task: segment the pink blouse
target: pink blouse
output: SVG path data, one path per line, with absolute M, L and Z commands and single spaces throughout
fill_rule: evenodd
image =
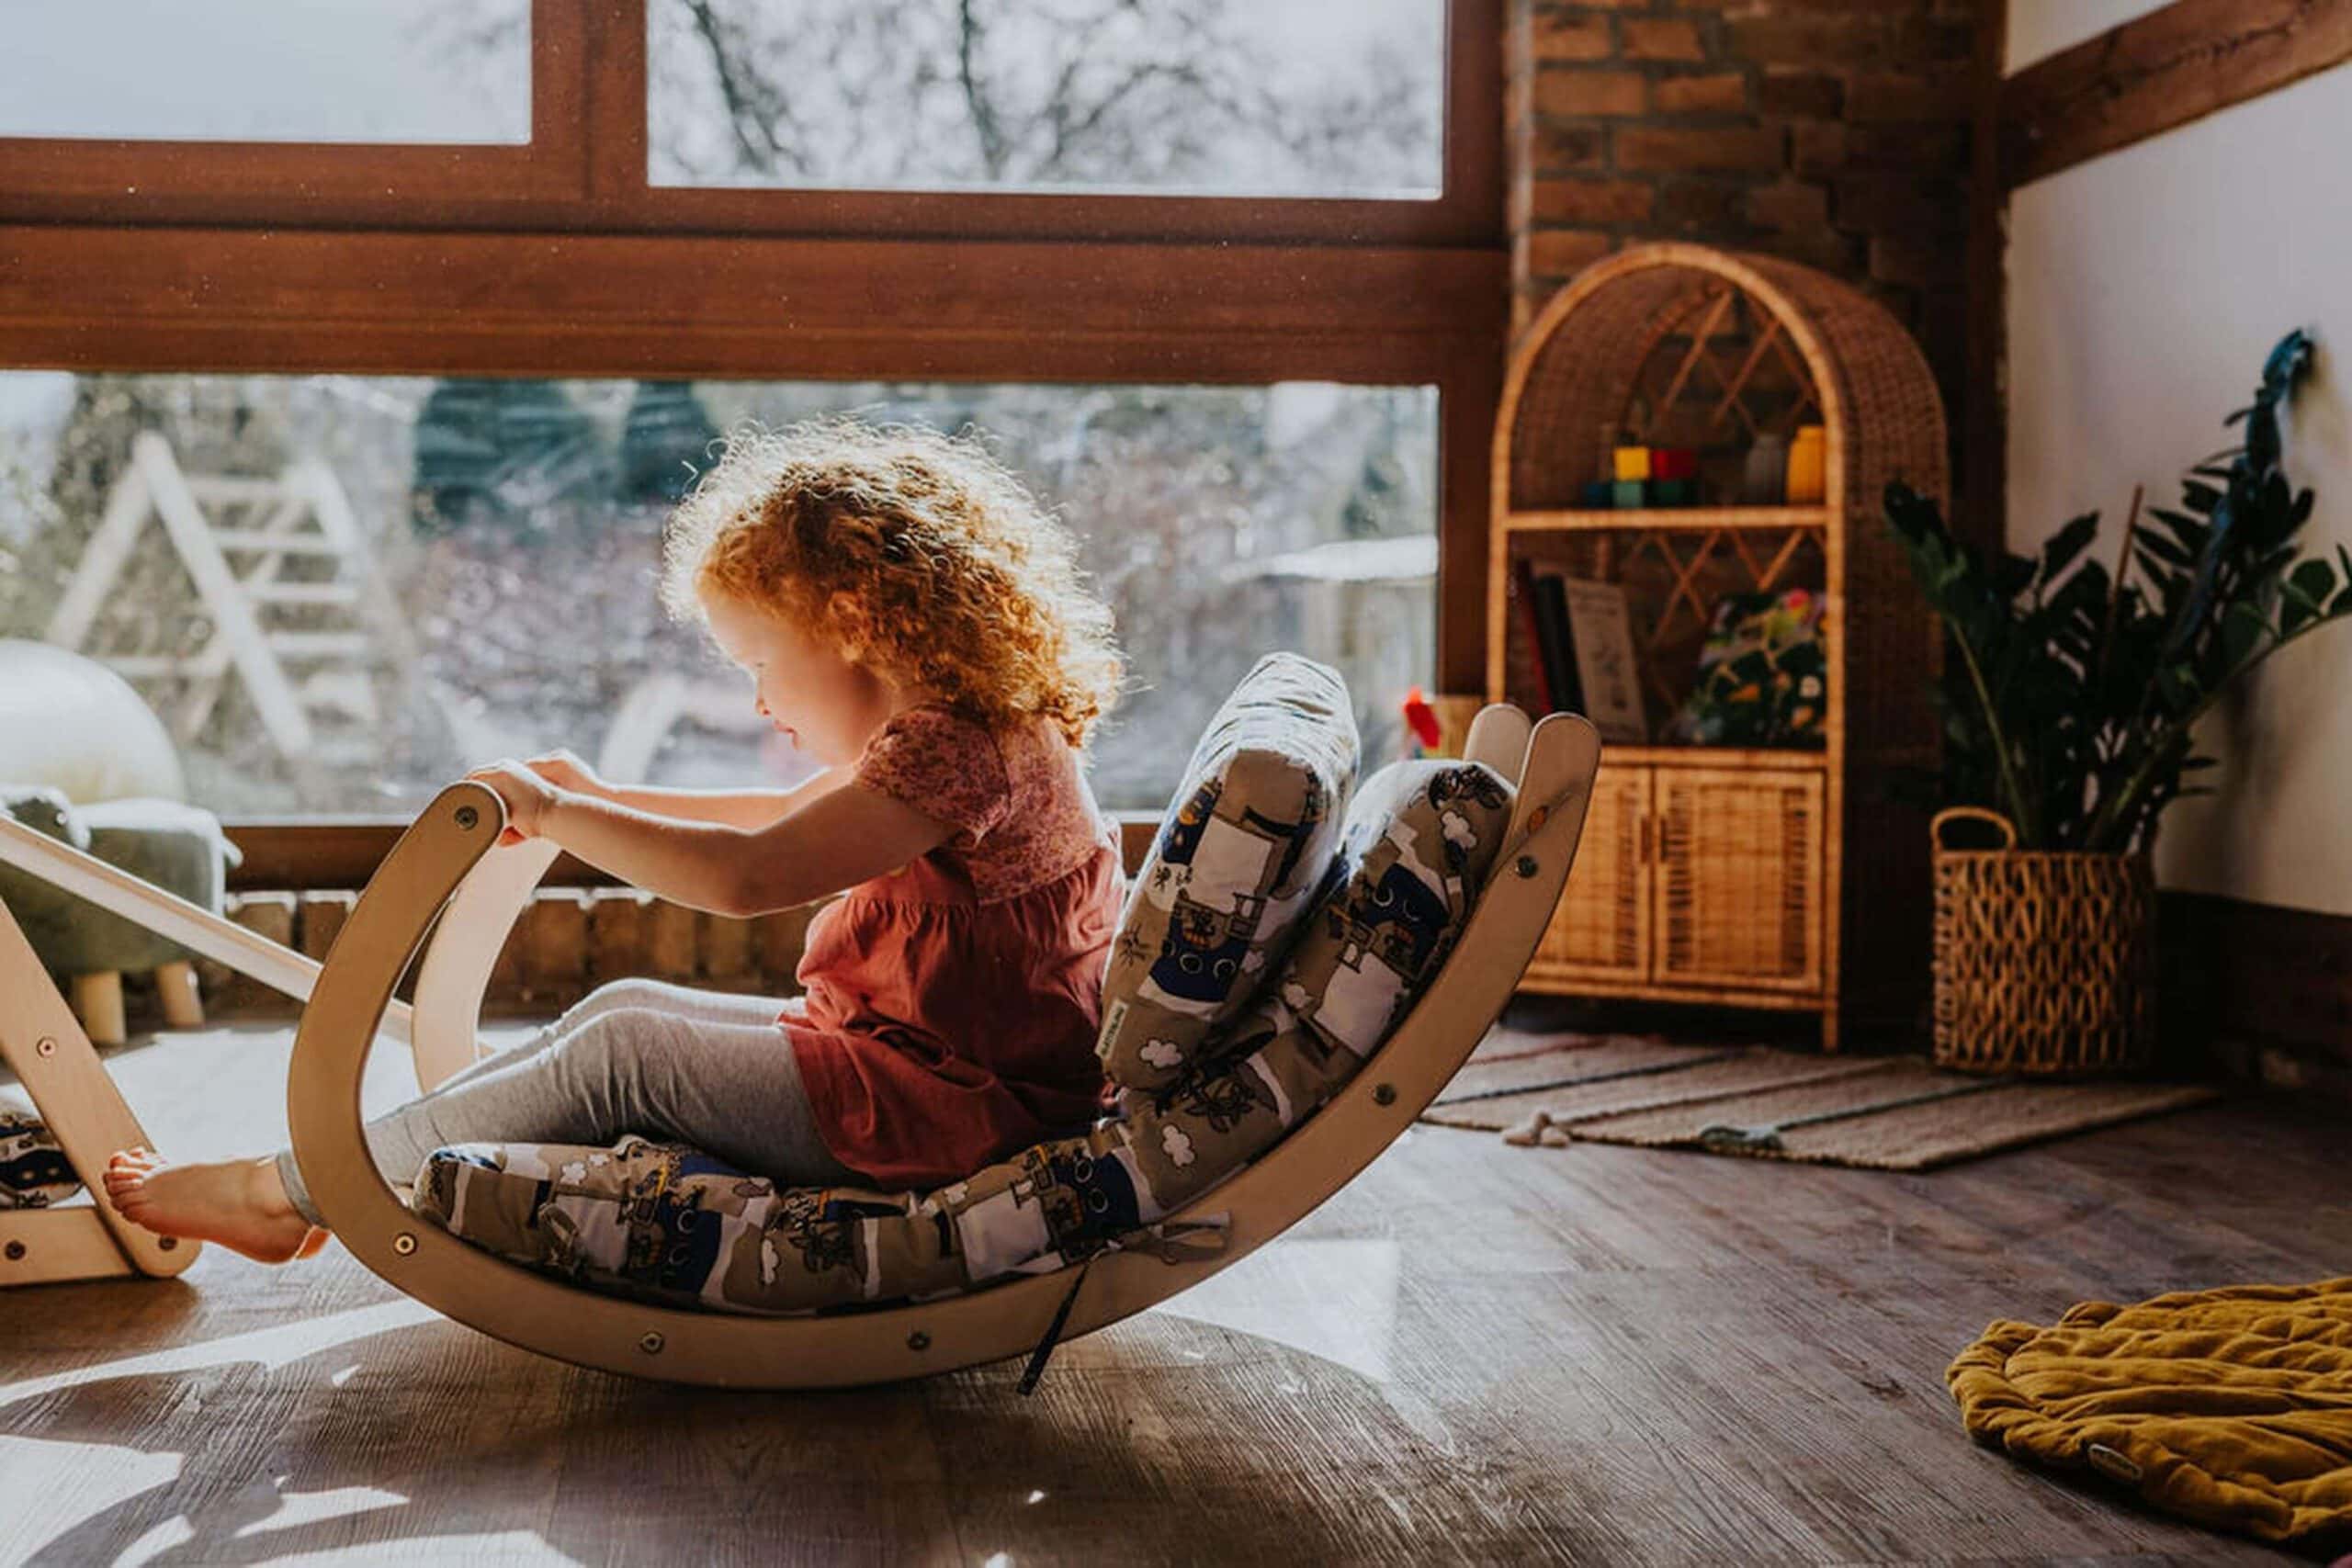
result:
M 1125 891 L 1117 825 L 1097 807 L 1079 754 L 1046 719 L 1033 718 L 1002 734 L 950 704 L 925 704 L 897 714 L 866 744 L 851 782 L 894 795 L 956 829 L 948 840 L 902 867 L 850 888 L 811 919 L 797 977 L 806 991 L 781 1013 L 822 1137 L 840 1161 L 886 1189 L 943 1185 L 1052 1134 L 1089 1123 L 1104 1085 L 1094 1049 L 1108 951 Z

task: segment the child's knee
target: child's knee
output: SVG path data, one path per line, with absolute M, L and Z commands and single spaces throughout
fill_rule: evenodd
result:
M 582 1021 L 624 1009 L 653 1007 L 665 988 L 661 982 L 639 976 L 628 976 L 605 982 L 591 990 L 569 1010 L 568 1018 Z
M 566 1080 L 566 1090 L 624 1117 L 641 1112 L 646 1100 L 650 1042 L 664 1021 L 664 1015 L 645 1008 L 625 1006 L 599 1014 L 565 1034 L 555 1047 L 557 1070 Z

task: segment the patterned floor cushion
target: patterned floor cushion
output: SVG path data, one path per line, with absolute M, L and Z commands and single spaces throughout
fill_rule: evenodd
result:
M 1360 765 L 1360 743 L 1348 693 L 1336 671 L 1295 654 L 1279 651 L 1259 660 L 1220 708 L 1196 747 L 1150 850 L 1130 887 L 1106 965 L 1097 1052 L 1112 1082 L 1152 1089 L 1175 1082 L 1206 1041 L 1261 989 L 1312 903 L 1329 891 L 1339 830 Z
M 795 1314 L 954 1293 L 1007 1274 L 1049 1272 L 1112 1247 L 1183 1249 L 1198 1241 L 1158 1227 L 1164 1217 L 1258 1157 L 1351 1078 L 1445 962 L 1493 863 L 1510 814 L 1510 786 L 1484 764 L 1430 759 L 1384 768 L 1359 792 L 1339 847 L 1342 877 L 1281 964 L 1276 980 L 1182 1079 L 1160 1090 L 1122 1089 L 1114 1111 L 1086 1134 L 1044 1143 L 932 1193 L 888 1192 L 857 1188 L 780 1189 L 690 1149 L 629 1137 L 615 1147 L 470 1145 L 435 1151 L 419 1171 L 415 1210 L 489 1251 L 615 1293 L 736 1313 Z
M 42 1208 L 69 1200 L 82 1190 L 82 1183 L 74 1172 L 62 1149 L 41 1121 L 28 1113 L 0 1108 L 0 1210 Z

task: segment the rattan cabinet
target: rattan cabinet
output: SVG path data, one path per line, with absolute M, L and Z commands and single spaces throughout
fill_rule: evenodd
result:
M 1932 690 L 1940 677 L 1941 636 L 1880 512 L 1885 483 L 1897 478 L 1942 501 L 1948 489 L 1945 423 L 1938 391 L 1917 346 L 1881 306 L 1829 276 L 1772 258 L 1665 243 L 1619 252 L 1572 280 L 1532 323 L 1510 366 L 1494 443 L 1486 696 L 1540 710 L 1535 650 L 1510 586 L 1522 558 L 1620 585 L 1626 594 L 1651 737 L 1689 694 L 1716 603 L 1737 590 L 1804 586 L 1819 592 L 1827 679 L 1820 747 L 1780 750 L 1651 743 L 1606 745 L 1576 866 L 1522 988 L 1797 1010 L 1819 1015 L 1825 1047 L 1855 1027 L 1908 1033 L 1920 1027 L 1927 988 L 1930 908 L 1927 812 L 1895 780 L 1939 761 Z M 1698 449 L 1701 504 L 1667 510 L 1582 508 L 1612 439 Z M 1747 449 L 1762 431 L 1787 434 L 1803 423 L 1823 426 L 1826 473 L 1818 504 L 1703 504 L 1739 494 Z

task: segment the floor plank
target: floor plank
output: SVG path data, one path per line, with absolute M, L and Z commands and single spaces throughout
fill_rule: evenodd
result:
M 1036 1395 L 1021 1398 L 1012 1362 L 910 1384 L 808 1394 L 720 1393 L 633 1382 L 538 1359 L 431 1316 L 332 1248 L 317 1262 L 272 1271 L 211 1251 L 181 1279 L 0 1292 L 0 1563 L 350 1562 L 1042 1563 L 1516 1562 L 1581 1563 L 2244 1563 L 2295 1561 L 2028 1471 L 1966 1442 L 1941 1377 L 1950 1358 L 1995 1317 L 2050 1318 L 2077 1300 L 2339 1273 L 2352 1250 L 2352 1209 L 2334 1122 L 2278 1099 L 2231 1101 L 1915 1176 L 1598 1145 L 1522 1150 L 1482 1134 L 1421 1125 L 1284 1239 L 1154 1313 L 1060 1348 Z M 116 1055 L 113 1067 L 159 1145 L 194 1156 L 269 1147 L 283 1137 L 287 1030 L 227 1028 L 165 1039 Z M 370 1074 L 371 1106 L 405 1092 L 396 1055 Z

